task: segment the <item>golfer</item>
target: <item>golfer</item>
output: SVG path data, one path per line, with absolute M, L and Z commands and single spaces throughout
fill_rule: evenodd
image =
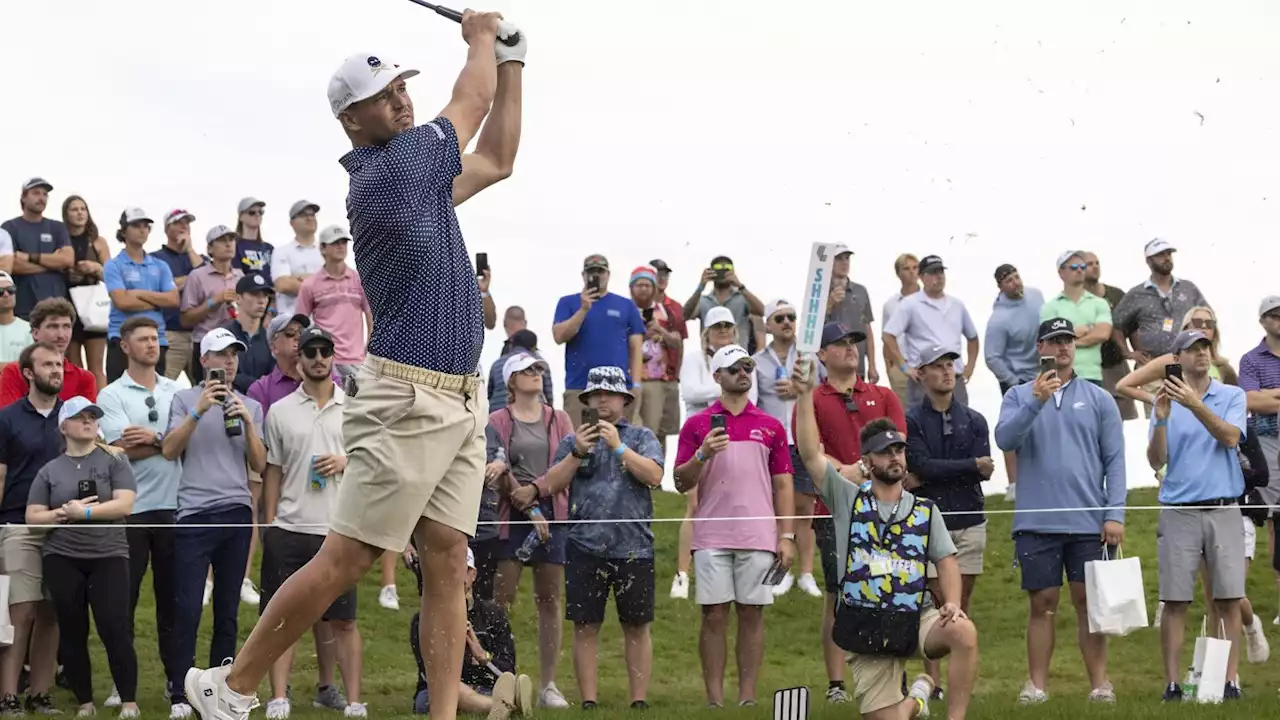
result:
M 393 63 L 387 56 L 361 52 L 346 59 L 329 82 L 330 107 L 354 146 L 340 161 L 350 175 L 348 204 L 357 268 L 374 317 L 366 362 L 349 381 L 343 428 L 347 462 L 330 531 L 317 555 L 277 591 L 233 664 L 206 670 L 190 669 L 185 676 L 185 700 L 205 720 L 243 720 L 258 703 L 254 693 L 274 661 L 314 625 L 337 597 L 357 583 L 386 550 L 402 551 L 416 539 L 424 573 L 420 633 L 431 694 L 429 711 L 433 720 L 455 720 L 466 631 L 466 607 L 463 590 L 468 536 L 474 535 L 483 480 L 487 402 L 477 372 L 483 336 L 481 294 L 453 207 L 511 174 L 520 135 L 521 82 L 526 40 L 510 47 L 498 42 L 500 14 L 466 12 L 461 24 L 469 55 L 448 103 L 438 118 L 417 127 L 405 81 L 419 71 Z M 461 155 L 487 117 L 474 154 Z M 503 37 L 515 30 L 504 21 Z

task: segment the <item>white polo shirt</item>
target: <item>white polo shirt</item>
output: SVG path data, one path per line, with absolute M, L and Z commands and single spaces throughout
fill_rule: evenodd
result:
M 267 418 L 265 441 L 268 465 L 280 466 L 282 472 L 281 495 L 273 525 L 290 531 L 323 536 L 327 533 L 332 512 L 336 504 L 342 474 L 326 477 L 324 489 L 311 488 L 311 472 L 313 455 L 343 454 L 342 416 L 345 394 L 341 387 L 335 387 L 332 400 L 323 408 L 300 387 L 273 404 Z
M 318 240 L 309 246 L 301 245 L 296 238 L 284 246 L 276 248 L 272 258 L 272 276 L 276 278 L 299 275 L 309 275 L 318 272 L 323 266 L 324 262 L 319 250 Z M 277 315 L 288 315 L 293 314 L 297 299 L 295 295 L 277 293 L 276 297 Z

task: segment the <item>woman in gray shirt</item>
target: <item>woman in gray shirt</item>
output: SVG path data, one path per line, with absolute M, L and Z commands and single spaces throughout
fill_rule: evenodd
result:
M 137 487 L 127 456 L 99 441 L 98 423 L 103 410 L 79 395 L 65 402 L 59 410 L 58 420 L 66 451 L 41 468 L 29 492 L 26 520 L 29 525 L 51 525 L 43 546 L 43 583 L 52 600 L 62 634 L 61 650 L 65 672 L 80 707 L 79 717 L 94 714 L 92 678 L 88 648 L 89 612 L 91 607 L 122 704 L 120 718 L 136 718 L 137 659 L 129 631 L 130 591 L 129 553 L 123 519 L 131 513 Z

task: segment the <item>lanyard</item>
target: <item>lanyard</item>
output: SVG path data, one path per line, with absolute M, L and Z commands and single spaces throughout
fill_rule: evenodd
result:
M 899 511 L 902 500 L 901 495 L 892 509 L 889 518 L 887 522 L 880 520 L 878 501 L 873 495 L 869 495 L 871 510 L 874 515 L 877 529 L 877 537 L 875 544 L 883 549 L 885 547 L 884 540 L 887 534 L 889 526 L 892 525 Z

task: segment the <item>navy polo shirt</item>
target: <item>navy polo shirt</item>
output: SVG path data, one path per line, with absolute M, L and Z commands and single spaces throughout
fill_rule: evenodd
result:
M 247 346 L 247 350 L 239 354 L 239 361 L 236 376 L 233 381 L 234 390 L 247 395 L 249 387 L 258 379 L 271 373 L 276 367 L 276 362 L 270 350 L 265 326 L 259 328 L 258 332 L 251 337 L 237 320 L 233 319 L 220 326 L 228 330 Z
M 0 226 L 11 235 L 14 250 L 31 254 L 48 254 L 70 245 L 69 233 L 63 223 L 46 218 L 34 223 L 17 216 Z M 65 275 L 58 271 L 47 270 L 40 273 L 24 275 L 14 274 L 13 277 L 17 291 L 14 313 L 26 320 L 34 307 L 42 299 L 53 297 L 68 297 L 68 289 Z
M 36 410 L 27 397 L 0 409 L 0 463 L 6 466 L 2 501 L 0 499 L 0 524 L 24 524 L 28 496 L 32 483 L 41 468 L 62 453 L 62 438 L 58 427 L 57 416 L 64 402 L 59 398 L 47 417 Z
M 393 361 L 453 375 L 471 375 L 477 373 L 484 336 L 482 301 L 477 279 L 455 214 L 452 197 L 453 182 L 462 172 L 461 155 L 455 129 L 447 118 L 442 117 L 402 132 L 383 146 L 355 148 L 339 160 L 350 176 L 347 206 L 357 267 L 374 319 L 367 352 Z
M 175 281 L 180 278 L 186 278 L 194 268 L 187 252 L 176 252 L 166 246 L 149 254 L 168 266 Z M 190 329 L 183 327 L 180 319 L 181 313 L 178 308 L 165 309 L 162 314 L 164 321 L 163 326 L 167 331 L 190 332 Z
M 166 263 L 144 254 L 142 262 L 135 262 L 123 250 L 104 265 L 104 279 L 108 292 L 119 290 L 139 290 L 163 293 L 176 289 L 172 271 Z M 149 317 L 159 325 L 159 342 L 162 347 L 168 347 L 164 314 L 158 309 L 139 311 L 123 311 L 113 303 L 110 309 L 107 335 L 109 339 L 119 339 L 122 324 L 130 317 L 137 315 Z

